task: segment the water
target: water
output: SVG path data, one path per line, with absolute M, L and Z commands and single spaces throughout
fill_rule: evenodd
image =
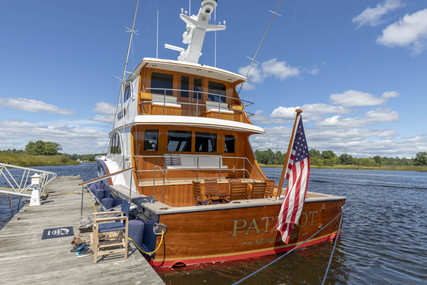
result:
M 342 235 L 338 242 L 326 284 L 427 284 L 427 235 L 427 216 L 426 212 L 427 198 L 427 172 L 355 170 L 312 169 L 309 184 L 309 191 L 347 196 Z M 320 284 L 323 278 L 332 248 L 334 243 L 325 243 L 294 252 L 247 280 L 244 284 Z M 250 274 L 279 256 L 275 255 L 266 257 L 188 267 L 183 269 L 161 269 L 157 271 L 167 284 L 231 284 Z M 80 175 L 85 181 L 96 177 L 96 167 L 92 164 L 83 164 L 75 166 L 47 167 L 38 168 L 56 172 L 59 175 Z M 7 196 L 0 196 L 0 219 L 11 214 Z M 279 180 L 281 169 L 265 168 L 264 172 L 271 179 Z
M 55 172 L 59 176 L 64 176 L 79 175 L 85 181 L 92 179 L 97 177 L 97 169 L 95 163 L 83 163 L 79 165 L 49 166 L 31 167 L 31 168 L 48 171 Z M 10 195 L 11 201 L 7 195 L 0 195 L 0 229 L 4 227 L 7 223 L 12 218 L 13 214 L 16 214 L 28 200 L 28 198 Z M 10 173 L 19 181 L 20 181 L 23 171 L 18 169 L 9 169 Z M 10 187 L 8 183 L 3 179 L 5 178 L 0 177 L 0 187 Z

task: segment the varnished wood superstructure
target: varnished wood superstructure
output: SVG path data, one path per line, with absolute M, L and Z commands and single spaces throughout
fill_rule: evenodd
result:
M 337 216 L 345 202 L 345 197 L 321 194 L 308 193 L 301 218 L 292 231 L 289 244 L 285 245 L 281 240 L 275 226 L 283 199 L 282 189 L 264 175 L 255 158 L 249 139 L 251 135 L 264 133 L 263 129 L 252 124 L 246 107 L 253 104 L 240 98 L 236 88 L 248 79 L 235 73 L 185 60 L 168 60 L 145 57 L 122 85 L 123 93 L 110 137 L 110 146 L 108 156 L 99 159 L 99 169 L 105 173 L 112 173 L 132 167 L 132 173 L 121 173 L 110 180 L 113 190 L 121 196 L 134 198 L 133 202 L 139 206 L 138 216 L 145 224 L 143 249 L 151 252 L 160 245 L 158 251 L 150 257 L 154 266 L 169 266 L 245 258 L 277 253 L 295 247 Z M 318 235 L 307 242 L 306 246 L 334 238 L 337 234 L 339 220 L 335 220 Z M 166 230 L 163 240 L 152 231 L 153 223 L 160 223 Z M 199 58 L 186 52 L 199 49 L 197 45 L 181 52 L 180 58 Z M 216 0 L 203 0 L 202 7 L 211 7 L 216 6 Z M 214 25 L 199 24 L 198 28 L 212 30 Z M 181 19 L 187 19 L 187 29 L 193 22 L 181 14 Z M 219 30 L 226 27 L 216 26 Z M 205 181 L 209 181 L 207 190 Z

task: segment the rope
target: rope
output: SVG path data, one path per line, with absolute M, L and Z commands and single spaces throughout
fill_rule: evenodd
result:
M 9 199 L 11 211 L 11 215 L 13 218 L 13 205 L 12 200 L 9 194 L 0 194 L 1 195 L 7 195 Z M 19 203 L 18 206 L 19 208 Z
M 343 212 L 342 210 L 341 215 L 340 222 L 337 234 L 331 254 L 326 271 L 324 277 L 322 284 L 323 285 L 324 285 L 329 269 L 331 264 L 332 258 L 333 257 L 336 246 L 338 240 L 338 236 L 340 232 L 342 224 L 343 218 Z
M 266 268 L 279 260 L 286 256 L 292 252 L 297 249 L 308 241 L 319 233 L 328 226 L 334 221 L 341 215 L 343 214 L 343 208 L 340 213 L 336 216 L 327 224 L 322 228 L 308 238 L 303 242 L 291 250 L 284 254 L 285 255 L 280 256 L 266 265 L 264 266 L 252 273 L 240 280 L 232 284 L 234 285 L 239 284 L 249 278 Z
M 160 242 L 158 246 L 155 250 L 151 252 L 147 252 L 142 249 L 136 244 L 134 240 L 129 237 L 127 238 L 131 241 L 132 241 L 135 246 L 142 252 L 148 255 L 154 254 L 160 247 L 163 242 L 164 236 L 164 232 L 162 229 L 162 233 Z

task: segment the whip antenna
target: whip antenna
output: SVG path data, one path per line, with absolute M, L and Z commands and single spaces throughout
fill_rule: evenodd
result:
M 273 15 L 268 26 L 266 31 L 259 45 L 253 58 L 252 59 L 250 66 L 245 76 L 245 77 L 249 77 L 248 76 L 257 56 L 258 53 L 269 30 L 272 23 L 276 15 L 282 16 L 281 15 L 277 13 L 279 9 L 282 2 L 282 0 L 280 0 L 278 5 L 275 11 L 274 12 L 270 10 L 273 14 Z M 240 86 L 239 90 L 237 93 L 239 94 L 245 82 L 243 82 Z

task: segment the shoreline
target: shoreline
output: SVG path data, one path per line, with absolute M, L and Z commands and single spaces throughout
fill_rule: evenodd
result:
M 311 168 L 322 169 L 352 169 L 359 170 L 357 169 L 364 170 L 386 170 L 405 171 L 426 172 L 427 172 L 427 167 L 425 166 L 373 166 L 351 165 L 341 165 L 337 164 L 337 165 L 328 166 L 310 165 Z M 281 168 L 284 166 L 282 165 L 273 165 L 259 164 L 260 167 L 273 168 L 273 167 L 277 168 Z

